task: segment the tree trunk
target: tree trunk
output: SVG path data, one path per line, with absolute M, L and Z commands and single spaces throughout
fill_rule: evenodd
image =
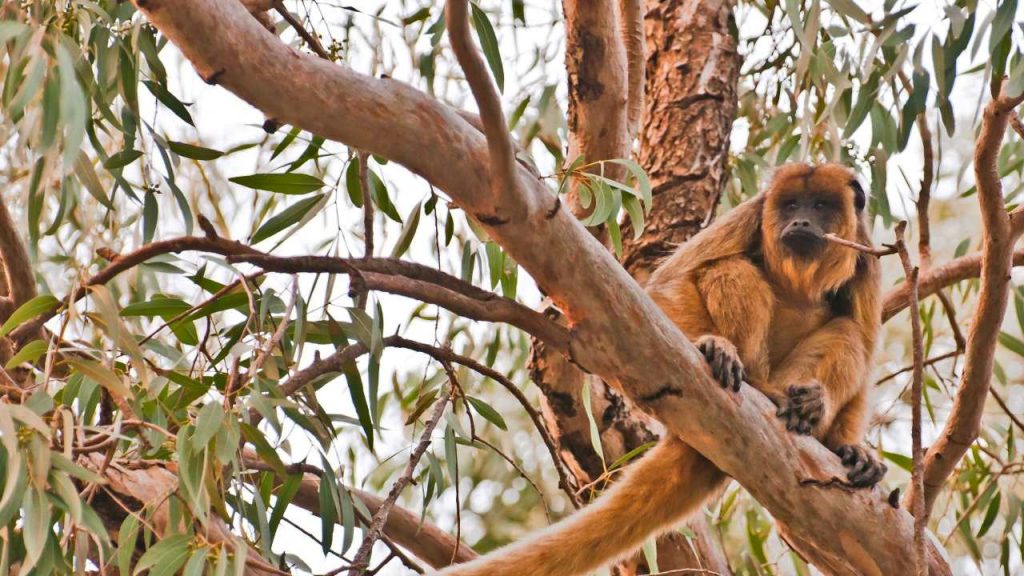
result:
M 646 103 L 640 134 L 639 163 L 646 170 L 653 186 L 653 206 L 640 239 L 633 240 L 630 234 L 624 241 L 622 264 L 642 284 L 661 259 L 702 228 L 713 212 L 725 184 L 730 131 L 737 112 L 736 91 L 740 65 L 731 1 L 723 0 L 649 0 L 645 22 L 647 51 L 646 70 Z

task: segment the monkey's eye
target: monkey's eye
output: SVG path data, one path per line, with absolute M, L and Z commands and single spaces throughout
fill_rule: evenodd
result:
M 787 211 L 791 211 L 797 208 L 797 202 L 794 200 L 788 200 L 790 201 L 786 201 L 783 205 L 783 209 Z
M 815 210 L 823 210 L 831 208 L 831 204 L 825 201 L 817 201 L 814 205 Z

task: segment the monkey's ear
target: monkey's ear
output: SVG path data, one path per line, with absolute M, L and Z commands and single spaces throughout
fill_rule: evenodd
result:
M 857 179 L 852 179 L 849 184 L 854 193 L 854 202 L 857 213 L 862 212 L 866 204 L 866 196 L 863 188 Z

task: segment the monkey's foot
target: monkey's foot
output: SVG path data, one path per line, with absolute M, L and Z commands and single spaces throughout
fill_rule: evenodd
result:
M 696 346 L 704 356 L 714 376 L 724 388 L 730 388 L 734 391 L 738 391 L 742 382 L 745 378 L 744 368 L 734 345 L 726 339 L 716 335 L 704 335 L 697 339 Z
M 792 385 L 787 388 L 785 397 L 780 401 L 777 416 L 785 420 L 787 430 L 801 434 L 810 434 L 812 430 L 821 420 L 825 413 L 824 396 L 820 383 L 813 382 L 805 385 Z
M 887 470 L 887 466 L 875 457 L 872 452 L 862 446 L 854 445 L 842 445 L 836 449 L 836 454 L 841 458 L 842 462 L 847 469 L 847 477 L 851 485 L 858 487 L 869 487 L 878 483 L 884 476 Z

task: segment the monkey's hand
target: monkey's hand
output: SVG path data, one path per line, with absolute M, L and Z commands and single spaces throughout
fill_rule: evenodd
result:
M 858 445 L 841 445 L 836 450 L 836 454 L 841 458 L 842 462 L 847 469 L 847 477 L 851 485 L 855 487 L 869 487 L 878 483 L 884 476 L 887 470 L 886 465 L 879 460 L 867 449 Z
M 785 420 L 787 430 L 805 435 L 810 434 L 812 430 L 821 420 L 825 414 L 824 397 L 823 389 L 819 382 L 813 381 L 808 384 L 802 385 L 790 385 L 786 390 L 786 394 L 782 399 L 777 401 L 778 405 L 777 416 Z
M 724 388 L 730 388 L 734 391 L 738 391 L 742 382 L 745 378 L 745 372 L 736 347 L 728 340 L 722 337 L 714 335 L 704 335 L 697 339 L 696 346 L 704 356 L 714 376 Z

